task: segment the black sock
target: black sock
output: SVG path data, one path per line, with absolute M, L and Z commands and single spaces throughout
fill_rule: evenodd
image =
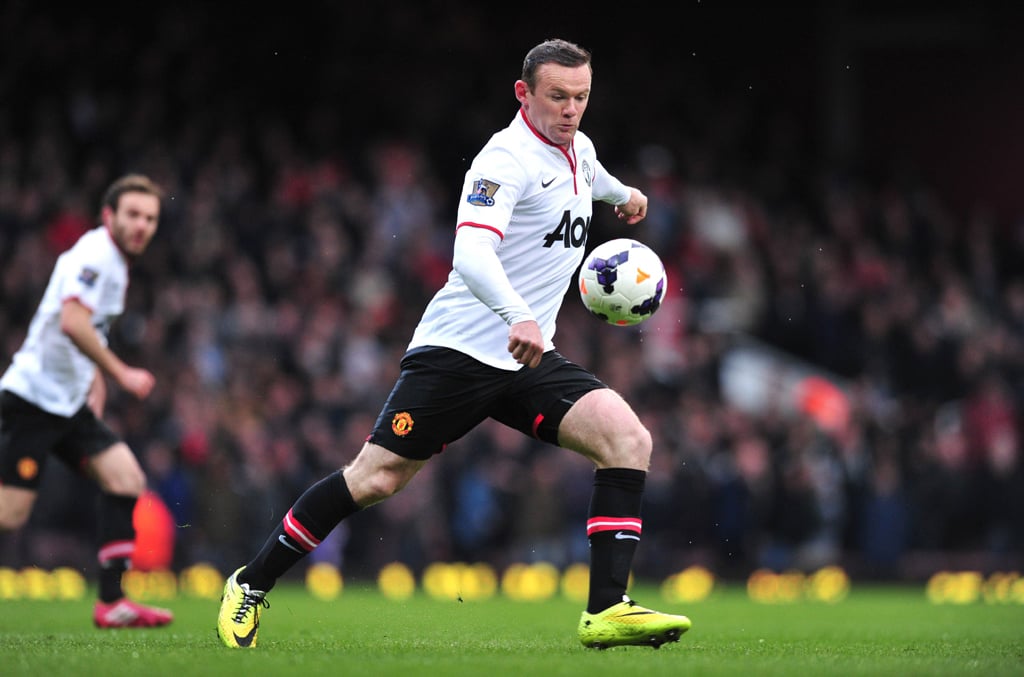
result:
M 587 526 L 591 552 L 590 580 L 587 613 L 596 613 L 622 601 L 628 584 L 634 554 L 640 538 L 642 523 L 640 516 L 646 473 L 640 470 L 623 468 L 606 468 L 596 470 Z
M 360 509 L 353 499 L 340 469 L 312 486 L 297 500 L 279 525 L 273 531 L 259 552 L 238 577 L 239 582 L 248 583 L 253 590 L 269 591 L 281 576 L 316 547 L 342 520 Z
M 98 580 L 99 600 L 106 604 L 109 604 L 123 597 L 122 582 L 122 578 L 124 573 L 128 568 L 130 560 L 120 559 L 110 561 L 107 565 L 100 567 Z
M 101 492 L 99 496 L 98 517 L 98 527 L 100 547 L 98 553 L 98 560 L 100 568 L 98 585 L 100 601 L 110 604 L 123 596 L 122 583 L 123 574 L 130 566 L 135 547 L 135 533 L 133 518 L 137 497 L 115 495 Z

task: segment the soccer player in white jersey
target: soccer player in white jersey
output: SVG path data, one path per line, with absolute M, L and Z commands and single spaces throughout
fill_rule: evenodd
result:
M 453 263 L 449 278 L 428 305 L 401 362 L 401 373 L 367 440 L 353 462 L 310 487 L 289 510 L 255 558 L 235 571 L 225 583 L 217 631 L 228 647 L 255 647 L 261 606 L 276 580 L 321 542 L 342 519 L 398 492 L 433 455 L 489 417 L 533 437 L 580 453 L 596 464 L 587 530 L 591 546 L 590 595 L 577 630 L 584 646 L 658 645 L 678 639 L 690 626 L 689 618 L 643 609 L 625 595 L 631 564 L 642 531 L 641 500 L 652 446 L 651 437 L 628 404 L 590 372 L 564 358 L 554 349 L 555 320 L 565 292 L 582 259 L 594 201 L 611 203 L 621 220 L 634 225 L 646 216 L 647 198 L 639 190 L 623 185 L 599 163 L 593 143 L 578 128 L 591 92 L 590 53 L 564 40 L 549 40 L 528 52 L 514 93 L 521 106 L 509 126 L 494 135 L 475 158 L 465 178 L 457 219 Z
M 131 448 L 101 421 L 106 395 L 105 378 L 109 376 L 121 387 L 140 399 L 148 396 L 154 385 L 154 376 L 145 369 L 128 366 L 108 347 L 107 334 L 112 322 L 123 312 L 130 262 L 144 252 L 157 230 L 163 191 L 146 176 L 130 174 L 117 179 L 106 191 L 101 208 L 101 225 L 83 234 L 71 248 L 59 256 L 23 343 L 0 380 L 0 529 L 15 530 L 26 524 L 37 497 L 43 471 L 50 453 L 74 470 L 87 473 L 99 484 L 99 597 L 94 607 L 94 625 L 103 628 L 166 626 L 173 619 L 169 610 L 141 605 L 125 597 L 120 581 L 132 558 L 135 542 L 133 514 L 138 497 L 146 487 L 146 478 Z

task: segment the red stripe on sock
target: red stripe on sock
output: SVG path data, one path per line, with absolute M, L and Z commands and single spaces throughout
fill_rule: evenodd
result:
M 599 516 L 588 519 L 587 524 L 587 535 L 590 536 L 596 533 L 607 531 L 629 531 L 638 534 L 642 533 L 642 520 L 638 517 L 607 517 Z
M 110 541 L 100 547 L 98 553 L 98 560 L 101 565 L 105 565 L 114 559 L 130 559 L 133 555 L 135 548 L 135 542 L 132 540 Z
M 282 523 L 285 532 L 303 548 L 308 551 L 312 551 L 320 544 L 321 540 L 317 538 L 307 529 L 295 519 L 292 510 L 289 510 Z

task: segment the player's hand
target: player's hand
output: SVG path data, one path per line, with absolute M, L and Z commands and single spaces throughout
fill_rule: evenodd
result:
M 510 325 L 508 349 L 518 363 L 528 367 L 533 368 L 539 365 L 544 351 L 544 340 L 538 324 L 532 320 L 527 320 Z
M 124 371 L 120 374 L 119 385 L 126 390 L 134 395 L 139 399 L 144 399 L 149 395 L 155 385 L 155 377 L 147 370 L 139 368 L 126 367 Z
M 615 207 L 615 212 L 618 218 L 629 224 L 635 224 L 642 220 L 646 217 L 648 202 L 647 196 L 637 189 L 630 187 L 631 197 L 626 203 Z

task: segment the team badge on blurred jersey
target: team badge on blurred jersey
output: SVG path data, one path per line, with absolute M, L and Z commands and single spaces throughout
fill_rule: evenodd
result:
M 584 160 L 581 168 L 581 172 L 587 185 L 588 186 L 592 187 L 593 177 L 594 172 L 586 160 Z
M 477 179 L 473 185 L 473 190 L 467 197 L 467 202 L 473 205 L 480 206 L 493 206 L 495 202 L 493 197 L 501 185 L 485 179 Z
M 19 477 L 23 480 L 30 480 L 35 478 L 39 472 L 39 466 L 37 461 L 30 457 L 23 457 L 17 461 L 17 470 Z
M 83 267 L 78 277 L 79 281 L 88 287 L 92 287 L 99 276 L 98 271 L 87 267 Z

